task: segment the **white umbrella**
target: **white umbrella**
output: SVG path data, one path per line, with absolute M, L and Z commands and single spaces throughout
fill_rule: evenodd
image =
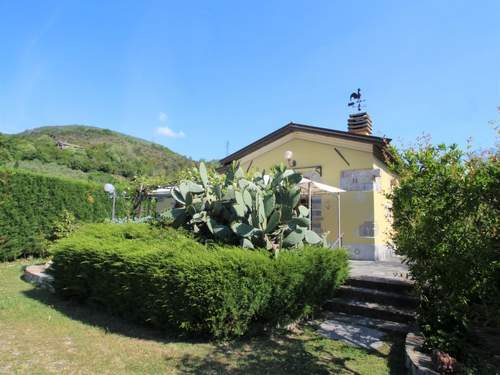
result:
M 309 210 L 309 229 L 311 229 L 312 221 L 312 195 L 327 194 L 336 194 L 338 203 L 337 211 L 338 229 L 338 237 L 337 241 L 341 247 L 341 236 L 340 213 L 340 193 L 346 192 L 345 190 L 319 182 L 313 181 L 307 178 L 303 177 L 299 184 L 302 190 L 308 194 Z
M 329 185 L 322 183 L 310 180 L 310 179 L 303 177 L 302 178 L 301 182 L 300 180 L 299 186 L 303 189 L 309 189 L 309 185 L 311 185 L 311 191 L 315 194 L 339 193 L 345 192 L 345 190 Z

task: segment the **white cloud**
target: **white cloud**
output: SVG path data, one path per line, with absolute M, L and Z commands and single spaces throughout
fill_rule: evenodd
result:
M 166 127 L 158 127 L 156 130 L 158 134 L 171 138 L 183 138 L 185 137 L 185 133 L 182 131 L 177 132 L 169 128 L 170 127 L 164 126 Z
M 160 112 L 158 116 L 159 121 L 162 122 L 166 122 L 167 120 L 167 114 L 163 112 Z

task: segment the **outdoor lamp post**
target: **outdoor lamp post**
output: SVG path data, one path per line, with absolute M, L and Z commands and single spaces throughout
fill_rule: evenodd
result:
M 112 222 L 116 221 L 115 220 L 115 212 L 116 194 L 116 190 L 114 186 L 110 183 L 106 183 L 104 186 L 104 191 L 108 193 L 112 196 Z

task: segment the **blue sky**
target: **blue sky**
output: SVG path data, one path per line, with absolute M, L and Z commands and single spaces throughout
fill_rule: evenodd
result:
M 85 124 L 108 128 L 160 143 L 193 158 L 217 158 L 225 156 L 227 140 L 232 152 L 291 121 L 345 130 L 349 111 L 346 104 L 350 92 L 361 87 L 367 100 L 367 109 L 373 118 L 375 134 L 391 137 L 397 142 L 412 143 L 418 135 L 430 134 L 435 142 L 456 142 L 462 145 L 471 136 L 475 147 L 490 147 L 494 142 L 493 126 L 489 122 L 500 119 L 500 1 L 290 1 L 22 1 L 0 0 L 0 132 L 13 133 L 43 125 Z

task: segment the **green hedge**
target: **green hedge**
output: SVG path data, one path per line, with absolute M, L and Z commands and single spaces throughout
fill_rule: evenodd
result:
M 307 247 L 299 251 L 281 253 L 277 259 L 271 258 L 267 252 L 231 247 L 207 247 L 173 229 L 158 229 L 145 224 L 87 224 L 70 237 L 58 242 L 53 249 L 53 270 L 56 292 L 67 297 L 75 297 L 96 302 L 118 315 L 164 328 L 179 330 L 186 333 L 208 335 L 214 337 L 240 336 L 246 333 L 255 325 L 285 323 L 296 319 L 316 308 L 326 299 L 332 296 L 336 287 L 340 285 L 347 275 L 347 256 L 345 251 L 337 251 L 316 247 Z
M 6 260 L 29 255 L 41 255 L 44 249 L 44 240 L 51 235 L 54 225 L 60 218 L 64 210 L 73 214 L 77 220 L 85 222 L 101 221 L 111 216 L 111 201 L 100 185 L 67 179 L 50 177 L 19 170 L 0 168 L 0 259 Z M 124 212 L 119 199 L 118 201 L 118 212 Z

